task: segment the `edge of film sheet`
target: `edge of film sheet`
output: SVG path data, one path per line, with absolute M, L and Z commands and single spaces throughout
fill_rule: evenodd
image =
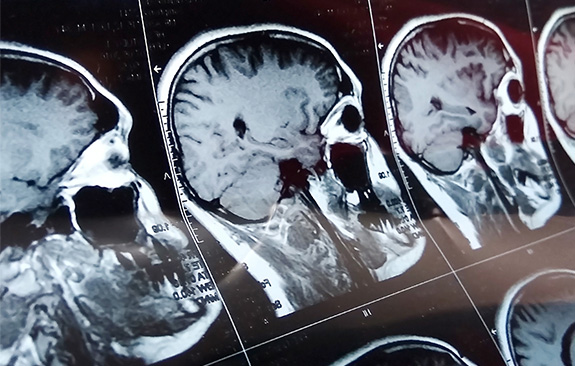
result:
M 108 365 L 356 365 L 575 366 L 575 52 L 575 7 L 570 0 L 497 0 L 487 3 L 475 0 L 351 0 L 142 0 L 60 1 L 4 0 L 0 34 L 0 364 L 13 366 Z

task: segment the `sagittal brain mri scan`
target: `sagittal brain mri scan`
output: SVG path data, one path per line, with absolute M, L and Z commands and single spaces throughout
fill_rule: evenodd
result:
M 425 241 L 375 139 L 365 130 L 361 83 L 328 42 L 316 35 L 285 26 L 266 24 L 210 31 L 197 36 L 175 54 L 164 70 L 158 89 L 159 101 L 166 101 L 164 126 L 169 145 L 173 141 L 171 156 L 175 158 L 175 175 L 181 177 L 183 205 L 254 278 L 260 282 L 279 316 L 363 286 L 399 275 L 415 264 L 423 253 Z
M 374 341 L 359 349 L 345 356 L 331 366 L 447 366 L 477 366 L 468 359 L 452 346 L 440 340 L 432 338 L 408 335 L 404 336 L 393 336 Z
M 508 291 L 497 315 L 497 332 L 502 351 L 510 366 L 527 366 L 546 365 L 571 366 L 575 364 L 575 271 L 571 270 L 554 269 L 536 273 L 520 281 Z
M 188 238 L 174 226 L 155 233 L 151 227 L 157 224 L 168 225 L 153 190 L 131 167 L 127 141 L 133 119 L 123 104 L 80 65 L 62 56 L 17 44 L 2 42 L 0 46 L 2 64 L 0 93 L 1 121 L 1 206 L 0 221 L 3 225 L 3 247 L 0 253 L 1 332 L 0 365 L 107 365 L 154 362 L 184 351 L 196 343 L 219 313 L 219 304 L 207 306 L 201 301 L 175 301 L 172 296 L 174 280 L 184 280 L 188 274 L 174 260 L 176 254 L 188 245 Z M 112 207 L 106 216 L 104 207 Z
M 532 110 L 523 97 L 524 82 L 521 62 L 497 27 L 484 19 L 465 14 L 451 14 L 418 18 L 409 22 L 394 36 L 383 59 L 382 72 L 390 132 L 397 143 L 397 154 L 432 198 L 464 235 L 473 249 L 483 247 L 482 235 L 502 235 L 502 223 L 509 225 L 517 231 L 541 228 L 561 205 L 560 191 L 540 138 L 537 121 Z
M 542 30 L 538 46 L 538 60 L 542 106 L 546 116 L 558 140 L 571 159 L 575 162 L 575 100 L 573 96 L 575 92 L 575 6 L 556 11 Z

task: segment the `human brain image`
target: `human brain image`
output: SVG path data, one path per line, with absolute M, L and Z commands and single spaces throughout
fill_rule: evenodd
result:
M 320 138 L 318 131 L 320 122 L 336 101 L 338 89 L 338 72 L 328 54 L 311 45 L 282 38 L 269 38 L 264 35 L 220 45 L 195 58 L 186 66 L 175 87 L 173 106 L 174 122 L 183 156 L 185 177 L 199 198 L 207 202 L 216 202 L 229 212 L 243 219 L 256 220 L 265 218 L 273 205 L 281 199 L 285 185 L 282 181 L 282 164 L 293 165 L 295 160 L 305 183 L 305 172 L 313 168 L 321 159 Z
M 396 65 L 392 75 L 392 99 L 395 103 L 397 116 L 396 122 L 400 143 L 410 155 L 435 172 L 450 173 L 456 172 L 466 155 L 466 135 L 481 137 L 489 133 L 497 117 L 497 104 L 494 93 L 506 71 L 507 64 L 504 49 L 499 39 L 495 36 L 488 38 L 484 29 L 477 28 L 473 33 L 473 27 L 466 25 L 464 31 L 458 31 L 460 25 L 454 22 L 443 22 L 430 27 L 424 27 L 404 43 L 397 55 Z
M 427 192 L 465 236 L 474 250 L 491 242 L 487 238 L 500 236 L 508 223 L 516 231 L 539 229 L 553 216 L 560 204 L 561 197 L 555 177 L 548 173 L 551 169 L 542 141 L 536 116 L 524 95 L 524 75 L 521 60 L 499 27 L 487 19 L 463 13 L 455 13 L 416 18 L 406 23 L 390 42 L 382 62 L 382 72 L 385 100 L 390 107 L 386 109 L 391 133 L 398 140 L 397 152 Z M 515 213 L 523 225 L 513 222 Z
M 44 202 L 51 197 L 59 178 L 70 166 L 98 134 L 99 120 L 90 91 L 80 78 L 56 67 L 35 63 L 19 61 L 17 67 L 12 65 L 13 60 L 7 59 L 3 61 L 4 70 L 0 87 L 0 108 L 2 112 L 2 137 L 0 145 L 0 152 L 3 157 L 3 162 L 0 166 L 1 173 L 0 210 L 0 217 L 5 218 L 16 212 L 28 212 L 40 206 L 46 206 L 52 202 Z
M 572 95 L 575 95 L 575 14 L 573 14 L 558 25 L 551 34 L 545 52 L 545 59 L 547 83 L 551 98 L 552 111 L 558 121 L 566 133 L 571 139 L 575 139 L 575 100 Z
M 520 282 L 509 290 L 506 299 L 499 312 L 498 319 L 498 336 L 504 352 L 518 366 L 530 366 L 547 365 L 570 366 L 574 364 L 575 348 L 575 271 L 564 269 L 554 269 L 534 274 L 529 278 Z
M 186 351 L 200 339 L 220 312 L 220 306 L 212 290 L 202 295 L 194 288 L 181 289 L 194 275 L 192 267 L 184 268 L 181 259 L 184 249 L 187 259 L 200 261 L 189 245 L 188 237 L 165 217 L 153 188 L 131 168 L 128 138 L 133 119 L 127 108 L 86 69 L 68 57 L 17 43 L 0 42 L 1 69 L 0 104 L 2 115 L 0 119 L 0 195 L 1 199 L 0 232 L 0 365 L 91 365 L 150 364 Z
M 210 30 L 193 37 L 175 53 L 164 69 L 158 87 L 158 102 L 163 120 L 162 126 L 185 217 L 194 217 L 238 263 L 243 263 L 251 276 L 260 282 L 278 317 L 348 292 L 354 288 L 400 275 L 417 262 L 423 253 L 425 240 L 375 138 L 365 127 L 361 82 L 332 43 L 318 35 L 286 25 L 267 23 Z

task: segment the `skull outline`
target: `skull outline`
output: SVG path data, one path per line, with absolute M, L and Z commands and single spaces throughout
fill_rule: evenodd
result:
M 475 366 L 477 365 L 461 354 L 461 352 L 447 342 L 435 338 L 413 335 L 399 335 L 397 336 L 391 336 L 376 340 L 346 355 L 332 364 L 332 366 L 345 366 L 359 362 L 361 358 L 371 353 L 377 353 L 379 349 L 383 349 L 382 354 L 391 354 L 395 352 L 416 349 L 423 349 L 445 355 L 449 355 L 452 362 L 457 362 L 457 365 L 466 366 Z M 414 361 L 419 361 L 414 357 Z
M 327 171 L 324 175 L 312 174 L 308 177 L 309 194 L 297 199 L 282 199 L 285 204 L 277 203 L 266 218 L 277 217 L 271 221 L 285 220 L 287 213 L 310 211 L 326 215 L 328 225 L 339 226 L 335 222 L 343 223 L 339 214 L 330 211 L 335 200 L 341 199 L 343 186 L 331 170 L 331 146 L 338 143 L 353 145 L 362 151 L 368 165 L 379 169 L 367 169 L 372 190 L 385 199 L 379 199 L 383 208 L 387 198 L 399 199 L 407 217 L 403 230 L 413 236 L 413 242 L 408 245 L 409 249 L 402 253 L 403 263 L 399 260 L 378 273 L 374 272 L 370 276 L 382 279 L 392 277 L 404 272 L 416 262 L 422 254 L 425 241 L 415 224 L 408 207 L 401 199 L 401 191 L 390 172 L 376 142 L 363 128 L 363 111 L 361 105 L 361 83 L 329 43 L 315 34 L 287 26 L 276 24 L 260 24 L 245 27 L 234 27 L 210 31 L 198 35 L 177 51 L 165 67 L 158 86 L 158 101 L 162 115 L 164 137 L 169 156 L 178 159 L 184 155 L 177 143 L 177 128 L 174 123 L 172 99 L 179 79 L 189 64 L 219 45 L 256 34 L 264 33 L 271 38 L 295 40 L 327 52 L 336 62 L 340 83 L 347 78 L 348 94 L 338 96 L 338 100 L 319 124 L 319 132 L 326 143 L 323 158 L 327 166 Z M 181 210 L 190 214 L 209 230 L 226 251 L 239 262 L 247 264 L 248 272 L 258 281 L 263 283 L 266 279 L 278 286 L 263 287 L 269 299 L 273 302 L 277 299 L 284 306 L 275 309 L 278 316 L 284 316 L 300 308 L 288 283 L 289 279 L 282 276 L 281 269 L 271 264 L 253 249 L 261 246 L 253 237 L 274 235 L 275 227 L 284 225 L 271 225 L 259 220 L 252 222 L 230 222 L 218 213 L 210 213 L 194 201 L 193 187 L 183 187 L 190 183 L 184 182 L 178 189 L 180 194 L 191 199 L 180 201 Z M 354 131 L 348 131 L 341 120 L 342 113 L 348 107 L 354 108 L 362 121 Z M 361 199 L 350 194 L 342 199 L 352 206 Z M 338 193 L 333 194 L 334 200 L 328 199 L 325 192 L 330 190 L 329 186 L 337 186 Z M 325 229 L 313 230 L 323 236 L 323 241 L 333 243 Z M 388 220 L 387 225 L 380 221 L 384 231 L 391 231 L 395 229 Z M 383 172 L 392 178 L 383 183 L 377 172 Z M 177 170 L 175 165 L 171 164 L 172 173 L 176 176 L 181 176 L 182 172 Z M 353 230 L 346 233 L 339 232 L 335 235 L 349 235 Z M 392 254 L 398 259 L 400 254 Z M 403 232 L 396 235 L 402 238 Z

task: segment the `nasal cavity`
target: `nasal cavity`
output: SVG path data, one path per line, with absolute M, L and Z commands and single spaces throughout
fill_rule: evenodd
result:
M 365 158 L 362 150 L 356 146 L 348 144 L 339 143 L 331 146 L 330 155 L 333 170 L 336 176 L 346 188 L 347 190 L 351 191 L 362 190 L 369 186 L 369 181 L 367 171 Z
M 516 143 L 522 143 L 524 139 L 523 126 L 523 122 L 522 118 L 516 115 L 511 115 L 506 117 L 506 122 L 507 132 L 511 142 Z
M 358 110 L 353 106 L 347 105 L 344 109 L 341 116 L 341 120 L 345 128 L 350 132 L 354 132 L 358 130 L 361 124 L 362 120 L 361 116 Z

